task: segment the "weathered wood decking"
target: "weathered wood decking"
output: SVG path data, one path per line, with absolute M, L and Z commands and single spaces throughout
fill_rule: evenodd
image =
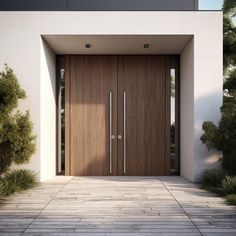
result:
M 213 236 L 226 235 L 236 235 L 236 207 L 224 205 L 224 200 L 200 189 L 195 185 L 179 177 L 57 177 L 52 180 L 40 184 L 37 188 L 21 194 L 17 194 L 2 202 L 0 206 L 0 235 L 79 235 L 100 236 L 105 235 L 120 236 L 141 235 L 145 236 L 162 235 L 185 236 L 209 235 Z

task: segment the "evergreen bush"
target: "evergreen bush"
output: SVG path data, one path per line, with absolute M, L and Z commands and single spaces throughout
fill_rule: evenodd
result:
M 203 126 L 202 126 L 204 133 L 201 137 L 201 141 L 210 149 L 221 151 L 223 153 L 222 164 L 223 168 L 231 175 L 236 175 L 236 28 L 232 19 L 232 16 L 236 16 L 236 1 L 228 0 L 224 0 L 223 10 L 224 12 L 224 23 L 223 28 L 224 32 L 223 36 L 224 46 L 224 100 L 223 105 L 221 109 L 222 116 L 219 124 L 214 124 L 213 122 L 209 121 L 204 122 Z
M 37 180 L 36 182 L 36 177 L 35 173 L 29 170 L 24 169 L 20 169 L 18 170 L 14 170 L 7 173 L 0 179 L 0 197 L 5 197 L 16 192 L 20 192 L 34 187 L 35 185 L 36 187 Z
M 236 194 L 230 194 L 226 196 L 226 202 L 231 205 L 236 205 Z
M 9 168 L 13 162 L 17 164 L 21 164 L 28 163 L 32 155 L 35 151 L 35 137 L 32 133 L 33 126 L 30 120 L 30 115 L 28 111 L 24 113 L 16 111 L 18 104 L 18 100 L 26 97 L 25 91 L 21 88 L 15 75 L 12 70 L 7 66 L 5 66 L 4 72 L 0 72 L 0 175 L 9 170 Z
M 203 185 L 206 187 L 220 187 L 222 182 L 226 175 L 226 172 L 222 169 L 209 169 L 204 171 L 202 177 L 203 175 Z
M 29 110 L 24 113 L 17 110 L 18 103 L 19 99 L 24 99 L 26 95 L 25 91 L 21 88 L 17 79 L 12 69 L 5 65 L 5 69 L 0 74 L 0 196 L 6 196 L 16 191 L 24 190 L 33 186 L 36 182 L 36 178 L 32 171 L 24 170 L 17 170 L 9 171 L 12 163 L 18 164 L 24 164 L 29 162 L 30 158 L 35 151 L 36 143 L 35 144 L 36 137 L 32 134 L 33 126 L 30 117 Z
M 226 176 L 223 180 L 221 185 L 222 193 L 226 194 L 224 195 L 231 194 L 236 194 L 236 176 L 232 177 L 230 176 Z

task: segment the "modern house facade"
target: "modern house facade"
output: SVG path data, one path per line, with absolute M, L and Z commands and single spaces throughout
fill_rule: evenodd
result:
M 37 172 L 41 180 L 47 179 L 59 174 L 82 176 L 87 175 L 99 176 L 120 175 L 135 176 L 180 175 L 191 181 L 198 181 L 204 169 L 214 167 L 219 164 L 219 154 L 208 150 L 201 142 L 202 123 L 207 120 L 219 122 L 223 95 L 223 46 L 222 11 L 198 11 L 198 0 L 128 0 L 124 1 L 112 0 L 59 0 L 27 1 L 5 0 L 0 3 L 0 69 L 6 63 L 12 68 L 19 79 L 21 86 L 26 90 L 27 99 L 20 104 L 21 109 L 29 109 L 34 126 L 34 132 L 37 137 L 37 151 L 27 167 Z

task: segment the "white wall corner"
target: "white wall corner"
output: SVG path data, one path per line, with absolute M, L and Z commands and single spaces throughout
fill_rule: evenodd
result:
M 223 19 L 222 14 L 218 14 L 215 19 L 209 18 L 208 22 L 209 26 L 207 27 L 203 27 L 195 37 L 194 58 L 194 131 L 194 165 L 193 180 L 199 183 L 202 179 L 202 172 L 206 169 L 210 169 L 219 166 L 220 153 L 218 152 L 208 150 L 205 145 L 201 142 L 200 138 L 203 133 L 202 127 L 203 121 L 213 121 L 217 126 L 221 117 L 220 108 L 223 102 L 223 27 Z
M 55 54 L 43 38 L 41 36 L 40 41 L 40 121 L 41 119 L 40 134 L 41 153 L 40 162 L 40 179 L 43 180 L 48 179 L 56 175 L 56 61 Z
M 191 40 L 185 47 L 181 54 L 180 67 L 180 110 L 180 164 L 180 168 L 181 176 L 189 180 L 193 181 L 194 159 L 194 117 L 193 113 L 194 101 L 194 36 Z

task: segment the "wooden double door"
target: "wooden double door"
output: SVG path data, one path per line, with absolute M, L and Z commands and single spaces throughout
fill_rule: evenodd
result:
M 65 106 L 66 118 L 65 123 L 66 137 L 66 174 L 80 176 L 97 176 L 118 175 L 141 176 L 169 175 L 169 138 L 170 80 L 168 72 L 169 56 L 155 56 L 131 55 L 123 56 L 91 55 L 71 56 L 66 56 L 65 101 Z

